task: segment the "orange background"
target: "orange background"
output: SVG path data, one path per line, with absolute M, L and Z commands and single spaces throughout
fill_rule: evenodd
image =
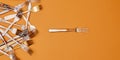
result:
M 43 0 L 39 3 L 35 3 L 37 4 L 41 4 L 43 7 L 42 11 L 37 13 L 32 13 L 31 17 L 31 21 L 37 28 L 39 32 L 36 37 L 33 38 L 34 44 L 31 46 L 30 46 L 33 50 L 34 52 L 32 56 L 29 55 L 20 49 L 19 49 L 15 51 L 18 57 L 22 60 L 120 60 L 120 17 L 120 0 Z M 75 27 L 87 27 L 89 28 L 89 32 L 87 33 L 77 33 L 73 32 L 67 33 L 49 33 L 48 30 L 50 28 L 73 28 Z M 25 0 L 0 0 L 2 2 L 7 3 L 13 5 L 17 4 L 24 1 Z M 0 56 L 0 60 L 9 60 L 9 58 L 3 55 L 4 56 Z

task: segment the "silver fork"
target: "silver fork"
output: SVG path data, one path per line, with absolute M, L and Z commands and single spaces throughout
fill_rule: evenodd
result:
M 61 32 L 88 32 L 88 28 L 52 28 L 48 30 L 50 33 Z

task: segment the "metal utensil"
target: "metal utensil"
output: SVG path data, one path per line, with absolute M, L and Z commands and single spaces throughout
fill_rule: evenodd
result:
M 16 28 L 11 28 L 13 29 L 8 29 L 14 34 L 16 34 L 18 29 Z M 0 28 L 7 29 L 6 27 L 0 25 Z
M 20 20 L 20 18 L 19 17 L 15 17 L 14 21 L 10 24 L 3 34 L 3 37 L 13 25 L 14 24 Z
M 58 32 L 87 32 L 88 30 L 88 28 L 52 28 L 47 31 L 51 33 Z

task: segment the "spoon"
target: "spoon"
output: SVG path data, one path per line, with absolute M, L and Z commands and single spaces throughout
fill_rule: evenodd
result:
M 31 32 L 32 30 L 33 33 L 36 32 L 36 27 L 33 25 L 28 21 L 27 22 L 27 18 L 23 15 L 24 20 L 26 21 L 29 26 Z

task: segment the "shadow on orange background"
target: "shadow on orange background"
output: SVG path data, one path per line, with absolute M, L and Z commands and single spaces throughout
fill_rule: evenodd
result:
M 20 49 L 19 49 L 15 51 L 18 57 L 22 60 L 120 60 L 120 31 L 120 0 L 43 0 L 39 3 L 35 3 L 37 4 L 41 4 L 43 7 L 42 11 L 37 13 L 32 13 L 30 22 L 36 26 L 39 32 L 37 36 L 33 38 L 34 44 L 31 46 L 30 46 L 33 50 L 34 52 L 32 56 L 29 55 Z M 49 33 L 48 30 L 50 28 L 73 28 L 75 27 L 87 27 L 89 28 L 89 32 L 87 33 L 76 33 L 72 32 L 68 33 Z M 25 0 L 0 0 L 2 2 L 7 3 L 13 5 L 15 5 Z M 3 55 L 4 56 L 0 56 L 0 60 L 9 60 L 9 58 Z

